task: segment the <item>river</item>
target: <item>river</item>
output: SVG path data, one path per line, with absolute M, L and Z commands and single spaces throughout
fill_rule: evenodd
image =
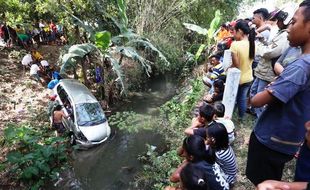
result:
M 112 190 L 133 189 L 130 183 L 134 180 L 134 176 L 142 169 L 142 165 L 137 158 L 147 150 L 146 143 L 156 147 L 164 145 L 164 142 L 160 135 L 151 130 L 143 130 L 136 133 L 130 133 L 119 130 L 114 126 L 111 126 L 115 132 L 108 141 L 97 147 L 84 151 L 74 151 L 73 156 L 74 160 L 73 165 L 73 176 L 71 180 L 67 181 L 63 188 L 66 189 L 101 190 Z M 119 107 L 118 111 L 133 111 L 140 114 L 147 115 L 158 116 L 156 109 L 172 97 L 175 93 L 175 84 L 164 77 L 158 77 L 149 84 L 147 92 L 137 93 L 130 101 Z

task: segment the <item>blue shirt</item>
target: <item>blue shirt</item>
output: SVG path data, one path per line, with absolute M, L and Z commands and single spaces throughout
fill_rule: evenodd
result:
M 288 155 L 294 155 L 297 151 L 304 139 L 305 131 L 304 125 L 310 118 L 310 80 L 309 82 L 310 74 L 310 54 L 307 54 L 300 57 L 292 63 L 287 66 L 286 68 L 274 83 L 267 88 L 273 91 L 272 95 L 278 100 L 270 104 L 269 104 L 258 120 L 254 129 L 254 132 L 259 142 L 271 149 Z
M 295 181 L 304 182 L 310 182 L 310 149 L 307 145 L 305 141 L 303 145 L 301 148 L 299 156 L 297 160 L 296 166 L 295 177 Z

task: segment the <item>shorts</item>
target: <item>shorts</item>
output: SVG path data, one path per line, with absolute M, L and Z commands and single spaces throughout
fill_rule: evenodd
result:
M 293 159 L 294 155 L 289 155 L 278 152 L 271 149 L 260 143 L 254 133 L 253 131 L 251 134 L 248 151 L 247 165 L 246 170 L 246 175 L 249 180 L 256 186 L 260 183 L 266 180 L 281 180 L 284 167 L 285 163 Z
M 53 123 L 52 127 L 59 133 L 61 133 L 65 132 L 65 128 L 62 123 Z

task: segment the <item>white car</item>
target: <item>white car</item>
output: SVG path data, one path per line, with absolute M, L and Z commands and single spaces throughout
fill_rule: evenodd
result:
M 101 143 L 107 140 L 111 133 L 111 128 L 109 127 L 107 119 L 101 106 L 97 100 L 85 85 L 76 80 L 72 79 L 61 79 L 59 83 L 53 88 L 54 94 L 57 94 L 56 101 L 61 105 L 63 105 L 63 110 L 66 114 L 71 116 L 62 120 L 63 124 L 66 129 L 70 131 L 70 143 L 75 144 L 79 144 L 83 148 L 88 148 Z

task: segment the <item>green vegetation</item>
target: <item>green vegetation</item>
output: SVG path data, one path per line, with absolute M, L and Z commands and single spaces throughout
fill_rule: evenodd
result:
M 136 181 L 136 185 L 142 189 L 148 187 L 152 187 L 152 189 L 163 189 L 169 182 L 169 176 L 172 172 L 180 163 L 180 158 L 176 155 L 176 150 L 181 146 L 184 135 L 184 129 L 188 126 L 191 121 L 192 115 L 191 113 L 195 107 L 198 101 L 202 96 L 205 90 L 205 87 L 201 81 L 202 80 L 192 80 L 188 88 L 183 89 L 181 94 L 178 95 L 168 102 L 161 107 L 161 114 L 160 118 L 164 118 L 163 119 L 156 129 L 159 133 L 163 135 L 168 147 L 168 151 L 161 155 L 150 147 L 146 155 L 140 157 L 140 160 L 146 163 L 144 167 L 144 171 L 137 177 Z
M 68 160 L 67 153 L 67 143 L 63 137 L 54 137 L 52 131 L 43 126 L 37 125 L 35 126 L 29 123 L 30 124 L 21 124 L 17 125 L 13 124 L 8 124 L 4 131 L 3 147 L 8 147 L 9 151 L 7 154 L 5 163 L 1 163 L 3 172 L 7 172 L 11 179 L 24 183 L 27 187 L 31 187 L 31 189 L 38 189 L 46 183 L 46 182 L 57 179 L 60 172 L 64 170 Z

